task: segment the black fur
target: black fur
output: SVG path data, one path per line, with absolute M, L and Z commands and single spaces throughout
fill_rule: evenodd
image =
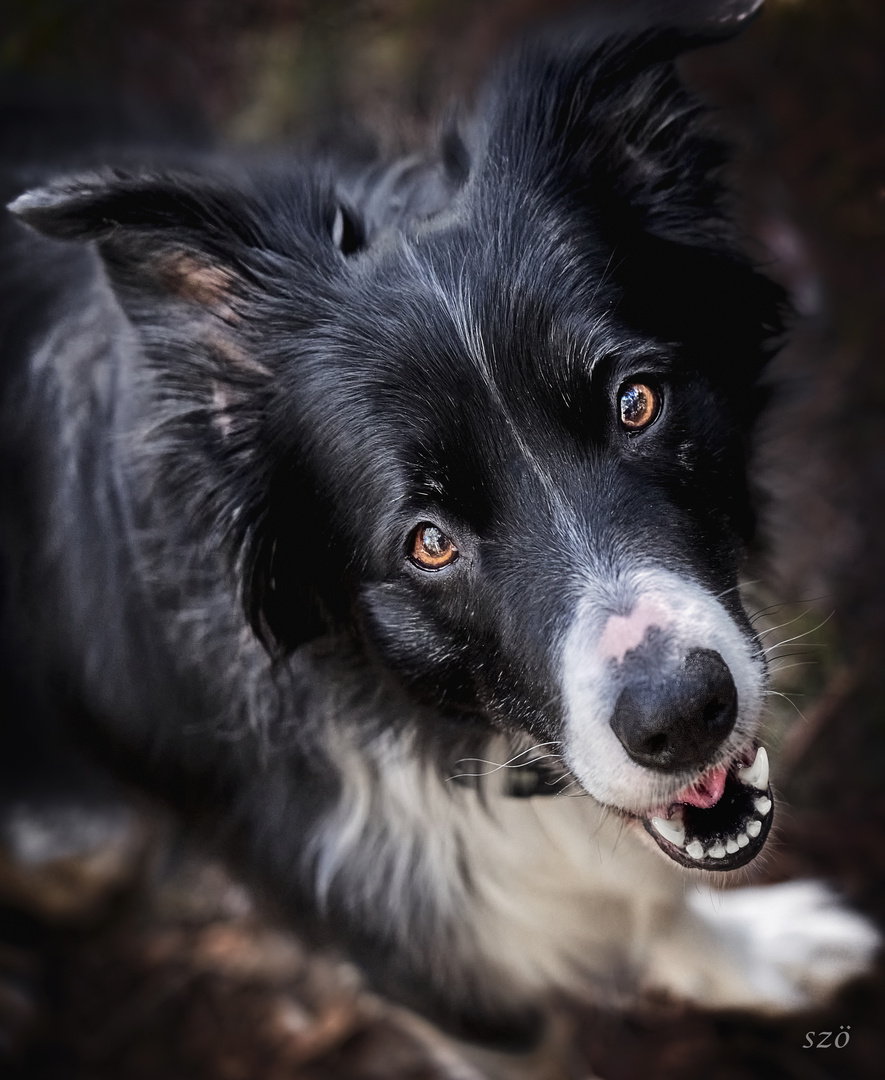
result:
M 386 725 L 410 732 L 443 774 L 496 730 L 550 742 L 562 738 L 562 705 L 550 643 L 563 629 L 577 562 L 604 563 L 625 545 L 652 563 L 683 571 L 717 595 L 733 588 L 753 519 L 745 471 L 761 373 L 781 330 L 782 295 L 741 254 L 719 177 L 725 155 L 704 111 L 675 75 L 675 55 L 713 33 L 688 4 L 674 6 L 676 26 L 602 18 L 564 40 L 554 32 L 524 46 L 489 79 L 474 118 L 420 160 L 360 171 L 345 161 L 291 161 L 256 171 L 206 158 L 178 170 L 105 170 L 58 180 L 15 201 L 2 225 L 2 558 L 6 569 L 4 635 L 27 660 L 21 668 L 58 715 L 76 715 L 130 771 L 197 821 L 208 822 L 289 920 L 355 954 L 379 987 L 470 1033 L 521 1024 L 524 1007 L 446 947 L 448 929 L 423 896 L 397 898 L 409 942 L 386 914 L 366 912 L 358 881 L 339 874 L 321 899 L 315 885 L 316 835 L 347 781 L 330 743 L 330 726 L 355 717 L 368 740 Z M 615 420 L 619 386 L 638 377 L 664 394 L 661 418 L 639 437 L 625 433 Z M 458 563 L 430 574 L 408 560 L 409 535 L 426 520 L 458 538 Z M 736 593 L 723 602 L 745 627 Z M 16 713 L 28 712 L 28 693 L 16 689 Z M 580 524 L 566 533 L 558 506 Z

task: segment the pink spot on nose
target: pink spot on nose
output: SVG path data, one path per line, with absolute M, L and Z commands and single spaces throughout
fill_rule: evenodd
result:
M 638 647 L 643 641 L 651 627 L 655 626 L 665 628 L 672 620 L 671 612 L 662 604 L 654 599 L 642 598 L 628 616 L 614 615 L 609 618 L 600 641 L 599 650 L 603 660 L 614 659 L 621 663 L 627 652 Z
M 725 787 L 727 772 L 726 768 L 715 768 L 706 773 L 697 781 L 676 795 L 673 801 L 706 809 L 716 805 L 722 796 Z

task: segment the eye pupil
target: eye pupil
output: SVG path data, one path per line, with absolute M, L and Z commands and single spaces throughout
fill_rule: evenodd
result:
M 423 530 L 422 537 L 423 546 L 427 552 L 433 556 L 439 557 L 445 554 L 447 544 L 446 539 L 440 530 L 436 526 L 430 525 Z
M 622 389 L 619 403 L 621 423 L 627 428 L 634 431 L 646 427 L 656 418 L 658 410 L 658 395 L 648 386 L 641 383 L 631 383 Z
M 411 561 L 423 569 L 430 570 L 440 569 L 454 562 L 459 553 L 455 544 L 439 527 L 431 523 L 423 523 L 413 532 L 409 555 Z

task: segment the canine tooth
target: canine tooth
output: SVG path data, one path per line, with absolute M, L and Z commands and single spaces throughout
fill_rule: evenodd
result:
M 696 860 L 702 859 L 706 854 L 702 845 L 697 839 L 688 844 L 685 850 L 690 857 Z
M 749 843 L 749 836 L 745 833 L 740 833 L 736 838 L 736 842 L 739 848 L 745 848 Z
M 760 798 L 755 800 L 754 805 L 756 810 L 764 816 L 768 814 L 772 806 L 772 801 L 766 795 Z
M 769 761 L 767 753 L 764 747 L 760 746 L 757 751 L 756 756 L 752 764 L 737 771 L 738 778 L 745 784 L 762 791 L 767 791 L 769 780 Z
M 747 834 L 752 838 L 758 837 L 761 831 L 762 825 L 761 821 L 754 819 L 747 823 L 746 830 Z
M 752 764 L 738 770 L 738 780 L 743 784 L 748 784 L 764 793 L 768 788 L 768 753 L 763 745 L 757 751 Z
M 730 838 L 726 843 L 725 847 L 726 853 L 731 854 L 735 853 L 739 850 L 739 846 L 736 839 Z
M 685 832 L 684 828 L 678 820 L 666 820 L 656 816 L 651 818 L 651 822 L 656 831 L 665 839 L 679 847 L 685 847 Z
M 724 857 L 726 853 L 726 848 L 722 843 L 718 843 L 709 849 L 708 854 L 709 857 L 718 859 Z

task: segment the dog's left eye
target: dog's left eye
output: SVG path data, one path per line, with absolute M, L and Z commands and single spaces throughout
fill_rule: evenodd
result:
M 638 382 L 632 382 L 622 386 L 619 395 L 619 412 L 621 424 L 631 432 L 639 431 L 649 426 L 657 417 L 660 407 L 660 398 L 658 393 L 646 384 Z
M 411 534 L 409 546 L 409 559 L 423 570 L 438 570 L 453 563 L 458 557 L 459 552 L 453 540 L 437 526 L 428 522 L 423 522 Z

